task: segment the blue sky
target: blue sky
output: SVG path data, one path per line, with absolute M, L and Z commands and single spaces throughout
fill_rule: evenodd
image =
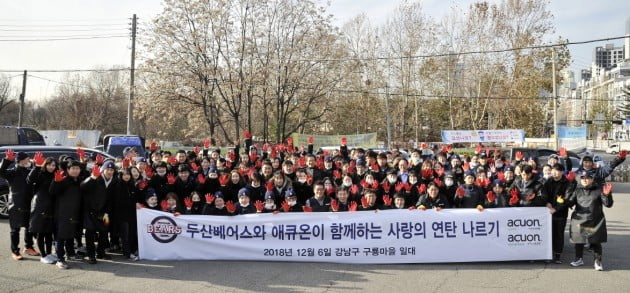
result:
M 59 29 L 68 24 L 106 24 L 113 23 L 111 34 L 128 34 L 126 25 L 132 14 L 136 13 L 141 21 L 147 21 L 162 10 L 161 1 L 155 0 L 99 0 L 58 0 L 54 1 L 34 0 L 22 0 L 20 1 L 1 1 L 0 6 L 0 40 L 7 39 L 21 33 L 6 30 L 29 28 L 16 25 L 57 24 Z M 130 54 L 130 38 L 106 39 L 47 42 L 0 42 L 0 70 L 71 69 L 82 69 L 98 67 L 107 67 L 119 64 L 129 64 Z M 609 37 L 621 36 L 625 34 L 625 21 L 630 15 L 630 0 L 601 0 L 597 1 L 581 0 L 552 0 L 549 7 L 554 17 L 556 32 L 555 36 L 561 36 L 572 41 L 579 41 Z M 382 24 L 388 15 L 403 0 L 332 0 L 329 12 L 335 16 L 337 26 L 361 12 L 365 12 L 374 24 Z M 426 0 L 422 2 L 426 14 L 435 19 L 440 19 L 454 5 L 465 7 L 477 1 L 463 0 Z M 594 46 L 606 44 L 602 42 L 570 47 L 573 60 L 572 69 L 577 70 L 590 66 Z M 28 78 L 27 99 L 38 100 L 53 93 L 57 84 L 53 82 L 35 78 Z M 41 78 L 59 81 L 63 79 L 62 73 L 30 73 Z M 21 78 L 18 73 L 4 73 L 10 76 L 16 76 L 12 80 L 17 89 L 21 87 Z M 82 34 L 87 32 L 65 32 L 58 35 Z M 619 39 L 615 44 L 623 44 Z M 490 4 L 499 2 L 491 0 Z

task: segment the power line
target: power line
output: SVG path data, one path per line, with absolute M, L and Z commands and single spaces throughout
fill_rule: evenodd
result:
M 82 88 L 87 89 L 91 89 L 91 88 L 75 84 L 64 82 L 54 80 L 42 77 L 29 74 L 26 75 L 33 78 L 34 78 L 51 82 L 63 85 L 67 85 L 69 86 Z
M 108 33 L 110 34 L 91 34 L 59 35 L 26 35 L 22 36 L 10 35 L 0 35 L 0 38 L 22 38 L 28 39 L 33 38 L 68 38 L 89 37 L 105 37 L 114 36 L 118 36 L 121 34 Z
M 120 38 L 126 38 L 130 36 L 126 35 L 112 35 L 110 36 L 98 36 L 78 37 L 56 38 L 33 39 L 6 39 L 0 40 L 0 42 L 30 42 L 51 41 L 57 41 L 78 40 L 99 39 Z
M 19 28 L 26 28 L 33 27 L 31 28 L 45 27 L 43 28 L 52 27 L 100 27 L 123 26 L 128 26 L 128 24 L 126 24 L 118 22 L 119 23 L 112 23 L 90 24 L 0 24 L 0 27 Z
M 126 28 L 109 28 L 97 29 L 93 28 L 89 29 L 51 29 L 41 28 L 37 29 L 33 28 L 34 29 L 0 29 L 0 32 L 53 32 L 51 33 L 58 32 L 76 32 L 85 31 L 92 32 L 115 31 L 126 31 L 130 29 Z
M 102 72 L 123 71 L 127 71 L 130 69 L 128 68 L 115 68 L 111 69 L 44 69 L 28 70 L 28 72 L 47 73 L 58 73 L 79 72 Z M 12 70 L 0 70 L 0 73 L 11 73 L 22 72 L 25 70 L 16 70 L 10 69 Z

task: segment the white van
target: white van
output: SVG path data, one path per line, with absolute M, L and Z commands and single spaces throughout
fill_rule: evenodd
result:
M 630 142 L 616 142 L 612 144 L 606 149 L 606 153 L 612 154 L 616 154 L 620 152 L 620 150 L 630 150 Z

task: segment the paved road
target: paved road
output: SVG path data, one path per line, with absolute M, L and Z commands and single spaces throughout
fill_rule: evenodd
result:
M 0 292 L 24 291 L 29 292 L 148 292 L 340 292 L 512 292 L 629 292 L 630 285 L 630 184 L 616 184 L 615 206 L 605 211 L 608 219 L 609 241 L 604 247 L 604 262 L 605 272 L 595 272 L 592 267 L 592 256 L 587 253 L 585 267 L 571 268 L 567 263 L 572 259 L 573 249 L 567 241 L 562 265 L 524 262 L 477 263 L 467 264 L 357 265 L 343 264 L 205 261 L 155 262 L 146 261 L 130 262 L 115 256 L 113 261 L 103 261 L 95 266 L 77 262 L 69 262 L 71 270 L 59 270 L 53 265 L 41 264 L 38 258 L 28 257 L 24 261 L 16 262 L 10 258 L 8 225 L 6 219 L 0 222 Z

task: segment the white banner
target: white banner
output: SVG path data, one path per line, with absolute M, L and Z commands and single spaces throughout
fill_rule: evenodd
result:
M 182 215 L 175 218 L 172 214 L 146 209 L 138 210 L 139 255 L 141 259 L 154 260 L 243 260 L 354 263 L 420 263 L 528 260 L 551 259 L 551 216 L 547 208 L 505 208 L 487 209 L 482 212 L 472 209 L 450 209 L 439 211 L 429 210 L 425 211 L 389 210 L 374 212 L 307 213 L 256 214 L 236 216 L 214 216 Z
M 442 139 L 443 143 L 455 143 L 478 142 L 523 142 L 525 138 L 525 134 L 523 129 L 509 129 L 505 130 L 442 130 Z

